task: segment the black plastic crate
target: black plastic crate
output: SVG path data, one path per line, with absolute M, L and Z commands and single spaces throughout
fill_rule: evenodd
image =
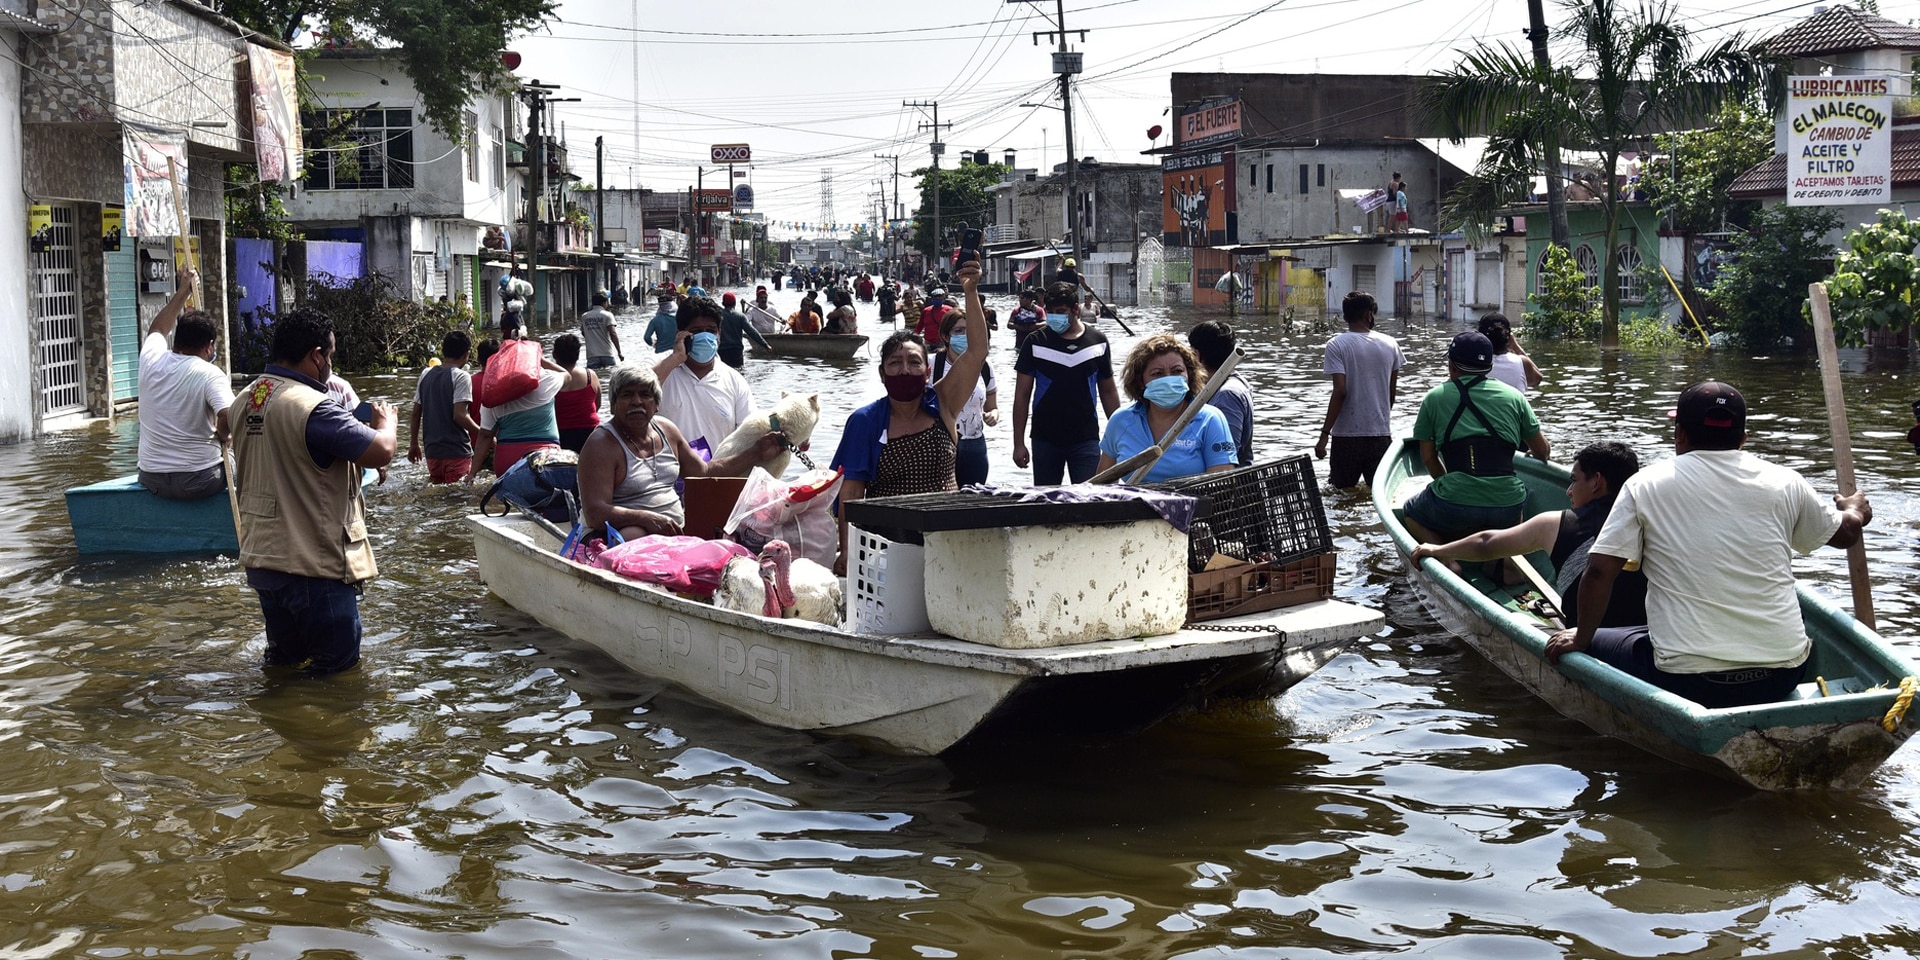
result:
M 1331 550 L 1330 530 L 1310 456 L 1298 455 L 1221 473 L 1200 475 L 1149 485 L 1150 487 L 1196 497 L 1200 501 L 1190 533 L 1190 569 L 1199 571 L 1216 552 L 1229 554 L 1245 561 L 1284 564 Z

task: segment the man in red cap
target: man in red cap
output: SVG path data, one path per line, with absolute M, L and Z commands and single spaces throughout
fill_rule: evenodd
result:
M 1793 553 L 1809 553 L 1823 544 L 1844 548 L 1858 542 L 1873 513 L 1864 493 L 1835 498 L 1829 506 L 1798 473 L 1744 452 L 1746 403 L 1736 388 L 1713 380 L 1687 386 L 1673 411 L 1675 457 L 1641 470 L 1623 484 L 1614 507 L 1593 544 L 1579 589 L 1579 624 L 1552 636 L 1545 650 L 1549 660 L 1581 650 L 1641 679 L 1712 709 L 1785 699 L 1802 680 L 1811 648 L 1802 620 L 1790 564 Z M 1647 578 L 1647 626 L 1599 629 L 1617 575 L 1635 563 Z
M 753 326 L 746 315 L 737 308 L 737 297 L 729 291 L 723 295 L 721 303 L 724 310 L 720 332 L 719 357 L 725 363 L 736 370 L 744 367 L 744 341 L 749 338 L 765 352 L 770 349 L 765 339 Z M 763 297 L 765 288 L 760 288 Z

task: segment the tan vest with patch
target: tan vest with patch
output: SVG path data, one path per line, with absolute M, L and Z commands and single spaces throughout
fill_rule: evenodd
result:
M 240 513 L 240 553 L 243 566 L 350 583 L 372 579 L 378 574 L 367 533 L 361 487 L 362 468 L 349 460 L 338 459 L 324 471 L 315 465 L 305 440 L 306 422 L 314 410 L 331 397 L 300 382 L 275 375 L 263 375 L 238 395 L 229 413 L 236 459 L 236 480 Z

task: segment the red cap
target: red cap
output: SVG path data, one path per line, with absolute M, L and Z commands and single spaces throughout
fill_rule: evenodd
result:
M 722 304 L 726 306 L 733 306 L 736 302 L 736 295 L 731 292 L 726 292 L 722 298 Z

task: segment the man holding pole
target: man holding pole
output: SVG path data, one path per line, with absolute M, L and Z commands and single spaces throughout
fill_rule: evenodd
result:
M 197 274 L 188 268 L 179 273 L 179 287 L 154 320 L 142 345 L 138 363 L 139 407 L 138 474 L 142 486 L 162 498 L 195 501 L 226 491 L 221 449 L 229 435 L 228 408 L 234 399 L 225 373 L 213 364 L 218 336 L 217 324 L 202 310 L 183 310 L 197 282 Z
M 1711 709 L 1782 700 L 1802 681 L 1811 648 L 1801 616 L 1790 564 L 1793 553 L 1809 553 L 1823 544 L 1845 548 L 1858 542 L 1873 513 L 1864 493 L 1836 497 L 1829 507 L 1800 474 L 1744 452 L 1746 405 L 1739 391 L 1723 382 L 1705 381 L 1687 387 L 1670 416 L 1675 418 L 1674 458 L 1640 471 L 1622 485 L 1617 502 L 1590 550 L 1587 571 L 1580 582 L 1578 626 L 1555 633 L 1546 646 L 1548 660 L 1582 650 L 1624 671 Z M 1637 562 L 1647 579 L 1647 626 L 1599 629 L 1617 574 Z

